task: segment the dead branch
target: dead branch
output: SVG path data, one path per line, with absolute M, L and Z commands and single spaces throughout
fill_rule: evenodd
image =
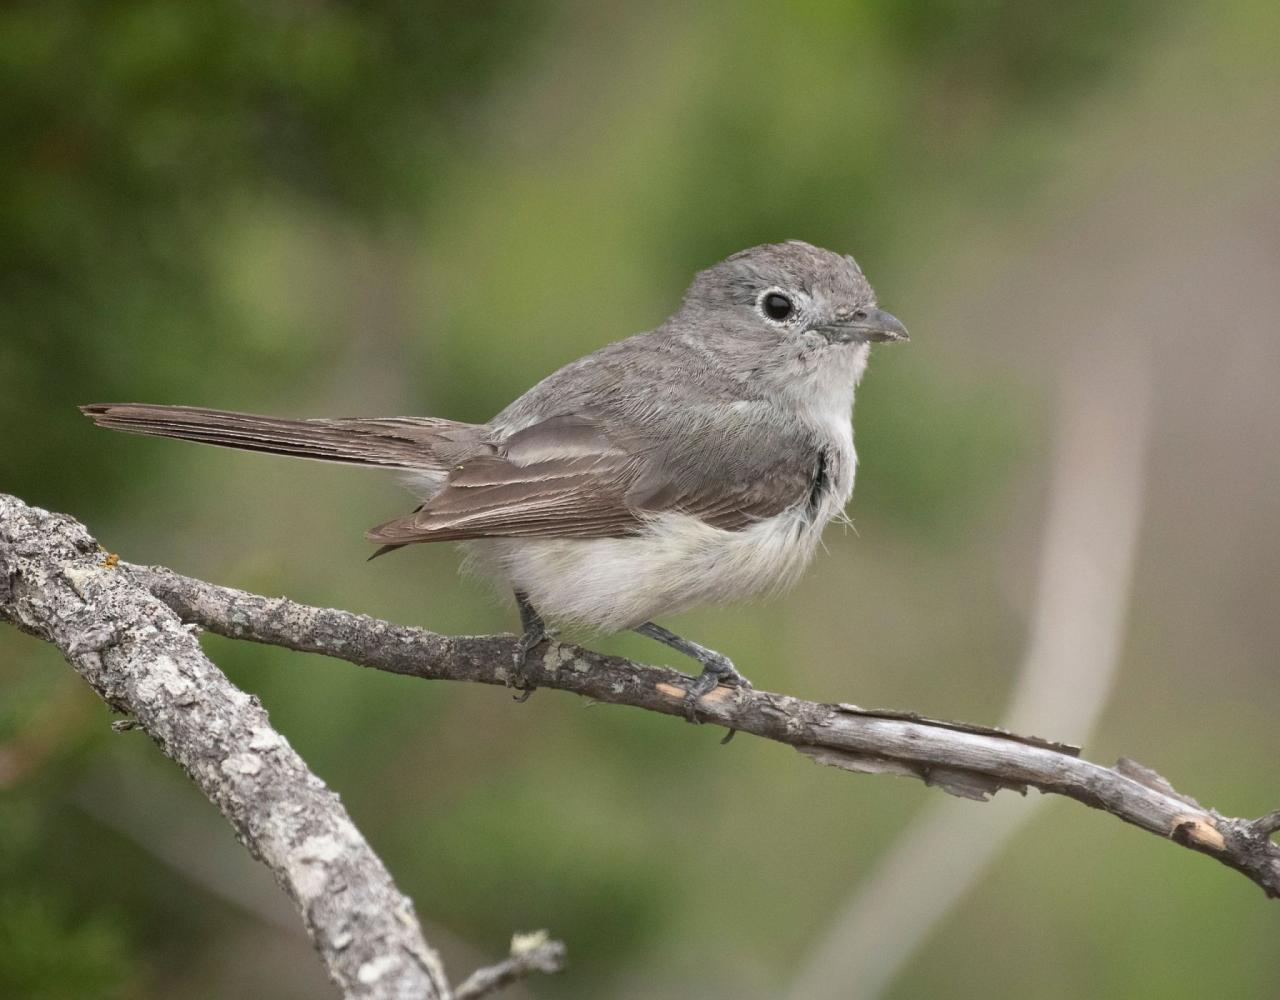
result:
M 426 943 L 410 901 L 397 889 L 386 869 L 349 818 L 337 795 L 327 788 L 271 724 L 259 701 L 235 687 L 201 651 L 195 632 L 100 548 L 84 527 L 67 516 L 49 513 L 0 493 L 0 618 L 58 647 L 75 670 L 111 708 L 131 715 L 167 756 L 177 761 L 232 825 L 240 841 L 267 866 L 295 904 L 329 974 L 345 997 L 395 1000 L 449 1000 L 453 995 L 436 952 Z M 550 967 L 550 960 L 522 965 L 517 974 Z
M 477 1000 L 535 972 L 556 973 L 565 967 L 566 947 L 559 941 L 551 940 L 545 930 L 528 934 L 513 935 L 509 957 L 501 963 L 476 970 L 456 989 L 455 1000 Z
M 1280 848 L 1266 834 L 1271 822 L 1227 817 L 1178 793 L 1156 773 L 1124 758 L 1113 769 L 1079 758 L 1075 747 L 986 727 L 927 719 L 910 713 L 870 710 L 843 704 L 824 704 L 766 691 L 721 687 L 704 696 L 697 705 L 702 721 L 790 745 L 820 763 L 864 773 L 886 773 L 916 777 L 958 796 L 984 801 L 1002 787 L 1024 793 L 1028 788 L 1069 797 L 1190 849 L 1206 854 L 1243 873 L 1272 897 L 1280 896 Z M 322 609 L 214 585 L 159 568 L 120 564 L 125 570 L 186 620 L 221 635 L 331 656 L 363 666 L 426 679 L 506 685 L 515 648 L 513 635 L 448 636 L 340 610 Z M 669 668 L 646 665 L 551 641 L 536 649 L 527 666 L 535 685 L 571 692 L 588 699 L 682 717 L 685 676 Z
M 506 685 L 515 649 L 514 636 L 448 636 L 338 610 L 316 608 L 206 583 L 162 568 L 129 565 L 104 552 L 79 523 L 0 494 L 0 617 L 54 644 L 109 705 L 132 715 L 164 752 L 181 764 L 295 901 L 330 974 L 349 997 L 447 998 L 453 995 L 412 909 L 332 794 L 273 728 L 257 700 L 235 688 L 202 653 L 186 622 L 219 634 L 347 660 L 358 665 L 426 679 Z M 790 745 L 818 762 L 856 772 L 910 775 L 958 796 L 984 801 L 1001 788 L 1064 795 L 1235 868 L 1273 897 L 1280 896 L 1280 848 L 1270 837 L 1280 825 L 1280 810 L 1254 820 L 1227 817 L 1175 790 L 1163 777 L 1129 759 L 1109 768 L 1079 758 L 1075 747 L 995 729 L 843 704 L 824 704 L 764 691 L 718 687 L 697 703 L 702 721 Z M 625 705 L 683 718 L 684 674 L 551 641 L 536 649 L 527 666 L 532 682 L 599 702 Z M 525 961 L 513 958 L 479 975 L 488 989 L 557 962 Z
M 1077 343 L 1063 372 L 1052 474 L 1043 531 L 1035 604 L 1028 617 L 1027 643 L 1002 724 L 1015 731 L 1047 731 L 1086 740 L 1103 712 L 1120 667 L 1143 505 L 1149 420 L 1150 375 L 1145 355 L 1134 344 L 1111 353 L 1106 379 L 1090 378 L 1091 348 Z M 944 920 L 1049 799 L 1040 795 L 1030 802 L 977 810 L 939 796 L 906 825 L 853 889 L 793 981 L 786 1000 L 842 1000 L 856 979 L 860 997 L 880 998 Z M 968 845 L 961 853 L 946 848 L 957 842 Z

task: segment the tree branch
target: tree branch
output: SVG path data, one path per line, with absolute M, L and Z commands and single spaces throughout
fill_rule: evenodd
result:
M 844 704 L 824 704 L 760 690 L 733 689 L 721 686 L 697 703 L 701 720 L 789 745 L 821 763 L 863 773 L 886 773 L 916 777 L 959 796 L 985 801 L 1001 787 L 1025 793 L 1027 788 L 1065 796 L 1215 859 L 1245 874 L 1271 897 L 1280 897 L 1280 849 L 1265 833 L 1271 822 L 1226 817 L 1177 792 L 1155 772 L 1124 758 L 1113 769 L 1078 758 L 1078 748 L 992 728 L 927 719 L 910 713 L 870 710 Z M 448 636 L 343 611 L 310 607 L 282 598 L 269 598 L 185 577 L 164 568 L 121 566 L 185 619 L 220 635 L 328 655 L 363 666 L 426 679 L 506 685 L 516 646 L 514 635 Z M 551 641 L 535 650 L 528 663 L 529 678 L 538 686 L 571 692 L 594 701 L 631 706 L 682 718 L 685 676 L 669 668 L 646 665 Z
M 242 843 L 269 868 L 300 911 L 308 933 L 335 984 L 350 998 L 448 1000 L 453 996 L 436 952 L 426 943 L 410 901 L 400 893 L 382 863 L 353 824 L 339 800 L 271 726 L 259 701 L 236 688 L 201 651 L 195 632 L 137 581 L 142 575 L 123 572 L 78 522 L 0 494 L 0 618 L 60 648 L 70 664 L 114 710 L 130 713 L 166 755 L 177 761 L 232 825 Z
M 268 722 L 261 706 L 222 677 L 178 619 L 222 635 L 324 654 L 376 669 L 430 679 L 506 685 L 517 642 L 511 635 L 450 637 L 339 610 L 322 609 L 209 584 L 161 568 L 130 565 L 105 554 L 79 524 L 0 494 L 0 616 L 62 648 L 74 668 L 113 706 L 131 713 L 167 754 L 180 762 L 294 899 L 332 976 L 350 997 L 450 997 L 436 954 L 426 945 L 411 908 L 337 801 Z M 1280 896 L 1280 848 L 1270 837 L 1280 825 L 1280 811 L 1253 821 L 1223 816 L 1175 790 L 1155 772 L 1127 759 L 1110 769 L 1078 758 L 1076 748 L 992 728 L 926 719 L 913 714 L 818 703 L 770 692 L 719 687 L 698 701 L 699 716 L 706 722 L 787 744 L 819 762 L 853 771 L 914 776 L 959 796 L 985 801 L 1000 788 L 1062 794 L 1241 871 L 1271 897 Z M 527 665 L 532 682 L 592 699 L 683 717 L 685 674 L 550 641 L 536 650 Z M 515 967 L 507 963 L 481 972 L 480 981 L 503 985 Z
M 477 1000 L 535 972 L 552 974 L 563 970 L 566 954 L 565 946 L 560 942 L 549 939 L 547 931 L 540 931 L 530 934 L 516 934 L 512 940 L 509 958 L 493 966 L 478 969 L 457 987 L 454 1000 Z
M 1110 353 L 1106 378 L 1095 378 L 1086 368 L 1089 349 L 1077 343 L 1064 369 L 1047 510 L 1044 522 L 1035 603 L 1028 616 L 1027 643 L 1002 724 L 1012 730 L 1050 731 L 1087 739 L 1102 714 L 1119 668 L 1143 505 L 1151 373 L 1141 349 L 1129 344 Z M 867 1000 L 883 996 L 947 916 L 1049 800 L 1042 795 L 1029 803 L 1003 802 L 983 811 L 939 796 L 907 824 L 861 879 L 793 980 L 786 1000 L 843 1000 L 852 980 Z M 954 842 L 967 844 L 963 853 L 946 849 Z

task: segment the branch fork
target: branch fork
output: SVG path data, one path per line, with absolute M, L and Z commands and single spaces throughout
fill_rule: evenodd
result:
M 544 935 L 514 940 L 511 958 L 471 976 L 453 991 L 413 909 L 332 794 L 270 724 L 259 702 L 232 685 L 199 648 L 196 630 L 340 658 L 361 666 L 428 679 L 506 685 L 518 638 L 509 635 L 449 636 L 339 610 L 319 608 L 206 583 L 163 568 L 132 565 L 104 553 L 81 524 L 0 493 L 0 618 L 58 646 L 74 668 L 110 706 L 131 715 L 165 753 L 182 765 L 294 900 L 330 975 L 348 997 L 474 998 L 533 972 L 558 971 L 565 949 Z M 697 700 L 699 720 L 785 744 L 822 764 L 860 773 L 886 773 L 918 778 L 951 794 L 984 802 L 1001 789 L 1062 794 L 1244 873 L 1270 897 L 1280 897 L 1279 809 L 1253 820 L 1226 817 L 1179 792 L 1159 774 L 1127 758 L 1110 768 L 1080 758 L 1078 747 L 995 729 L 843 704 L 824 704 L 757 689 L 718 687 Z M 592 702 L 624 705 L 684 718 L 686 678 L 672 669 L 639 663 L 552 641 L 530 655 L 526 666 L 532 685 L 571 692 Z

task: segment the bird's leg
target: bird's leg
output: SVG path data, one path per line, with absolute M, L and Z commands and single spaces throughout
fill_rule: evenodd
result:
M 737 671 L 729 658 L 715 651 L 683 638 L 653 622 L 646 622 L 633 629 L 638 633 L 657 640 L 696 660 L 702 667 L 702 672 L 690 682 L 684 701 L 686 716 L 690 722 L 696 722 L 696 702 L 720 683 L 750 689 L 751 683 Z
M 529 685 L 526 670 L 529 655 L 540 643 L 549 638 L 550 634 L 541 616 L 530 602 L 526 593 L 518 590 L 514 592 L 520 616 L 522 632 L 518 640 L 515 656 L 514 669 L 509 684 L 522 692 L 514 698 L 519 702 L 526 702 L 536 688 Z

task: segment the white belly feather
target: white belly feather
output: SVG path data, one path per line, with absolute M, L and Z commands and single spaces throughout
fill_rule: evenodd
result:
M 691 515 L 667 513 L 654 518 L 647 531 L 632 537 L 587 539 L 493 539 L 464 543 L 478 569 L 495 571 L 515 588 L 525 592 L 542 615 L 559 623 L 604 632 L 622 631 L 657 616 L 678 612 L 699 604 L 728 601 L 787 586 L 800 575 L 816 546 L 821 529 L 794 509 L 736 532 L 713 528 Z
M 721 530 L 687 514 L 666 513 L 653 517 L 644 533 L 624 538 L 572 539 L 486 539 L 462 543 L 471 567 L 527 594 L 531 603 L 545 617 L 560 624 L 606 633 L 628 629 L 658 616 L 677 613 L 697 605 L 730 601 L 783 589 L 795 583 L 813 555 L 825 524 L 843 508 L 852 485 L 852 460 L 847 483 L 833 484 L 814 512 L 802 504 L 738 531 Z

